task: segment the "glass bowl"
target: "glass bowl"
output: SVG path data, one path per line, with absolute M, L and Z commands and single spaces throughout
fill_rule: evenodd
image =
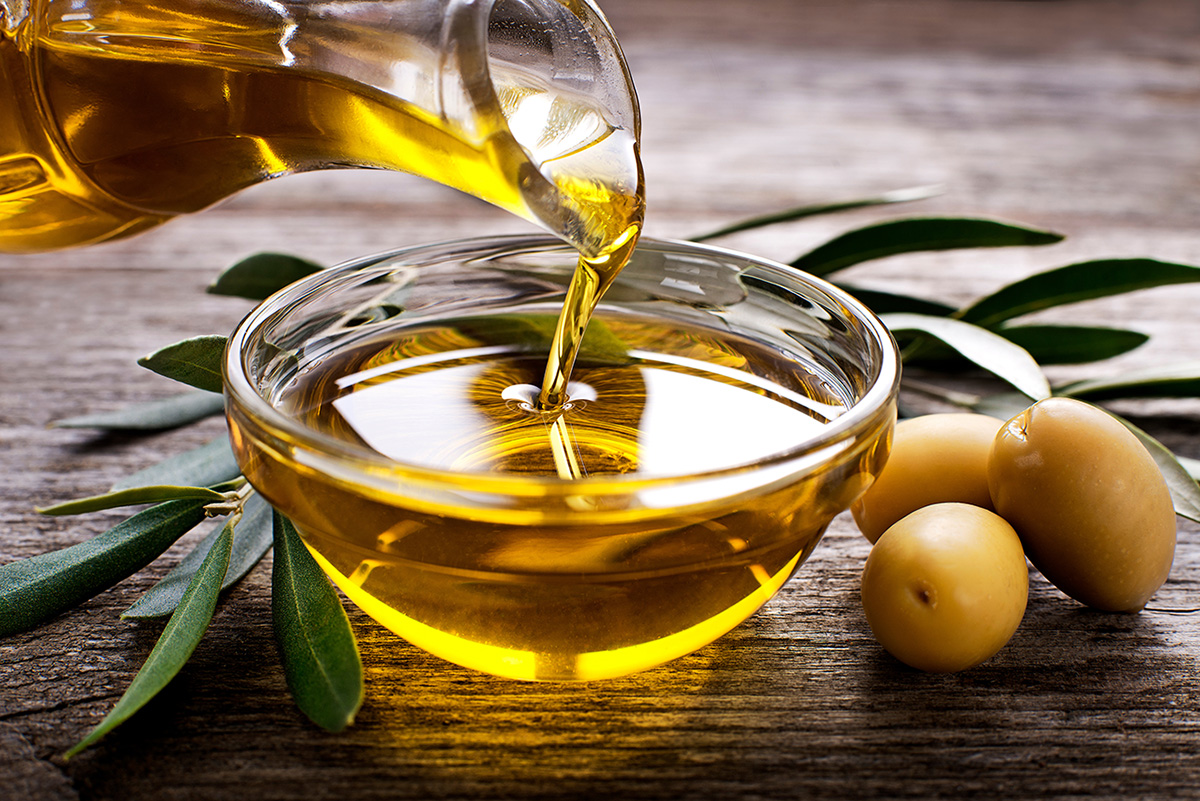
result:
M 536 402 L 549 341 L 577 255 L 554 238 L 487 237 L 406 249 L 352 261 L 303 279 L 269 298 L 242 322 L 230 339 L 224 365 L 228 416 L 236 456 L 249 482 L 295 525 L 325 573 L 364 611 L 411 643 L 453 662 L 497 675 L 530 680 L 583 680 L 623 675 L 668 661 L 704 646 L 746 619 L 779 590 L 816 546 L 829 522 L 857 498 L 883 466 L 894 425 L 900 363 L 893 338 L 877 318 L 843 291 L 789 267 L 717 248 L 645 239 L 596 311 L 561 409 L 543 410 Z

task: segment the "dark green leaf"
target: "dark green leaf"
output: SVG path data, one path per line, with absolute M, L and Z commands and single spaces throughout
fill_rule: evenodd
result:
M 126 691 L 106 717 L 80 742 L 64 755 L 68 758 L 95 743 L 138 711 L 171 681 L 191 656 L 208 627 L 214 612 L 222 580 L 228 566 L 233 536 L 232 519 L 224 526 L 184 594 L 181 601 L 142 667 Z
M 1003 379 L 1031 398 L 1038 399 L 1049 396 L 1050 390 L 1048 383 L 1036 361 L 1023 349 L 994 333 L 982 328 L 952 319 L 932 316 L 900 313 L 881 316 L 883 320 L 892 331 L 914 331 L 928 334 L 947 345 L 975 364 Z
M 1148 335 L 1135 331 L 1102 327 L 1055 325 L 1014 325 L 996 329 L 1000 335 L 1026 349 L 1041 365 L 1058 364 L 1081 364 L 1109 359 L 1137 348 L 1149 339 Z
M 1126 372 L 1114 378 L 1102 378 L 1077 381 L 1057 388 L 1056 394 L 1094 401 L 1122 398 L 1146 398 L 1157 397 L 1188 398 L 1200 395 L 1200 363 L 1188 363 Z
M 1054 325 L 1003 326 L 993 331 L 1025 349 L 1040 365 L 1089 363 L 1114 357 L 1137 347 L 1149 339 L 1147 335 L 1134 331 L 1098 327 Z M 924 347 L 909 363 L 947 371 L 961 369 L 966 363 L 948 348 L 940 346 Z
M 232 451 L 228 435 L 216 439 L 203 446 L 175 455 L 124 478 L 113 485 L 112 490 L 118 490 L 151 485 L 169 484 L 211 487 L 237 478 L 241 472 Z
M 166 377 L 201 389 L 219 393 L 223 388 L 221 367 L 226 337 L 217 335 L 207 335 L 181 341 L 163 348 L 139 360 L 138 364 Z
M 272 544 L 271 507 L 255 493 L 247 499 L 243 516 L 236 524 L 230 563 L 221 586 L 223 591 L 241 579 L 260 561 Z M 142 619 L 170 615 L 179 604 L 187 587 L 198 570 L 220 532 L 214 531 L 185 556 L 182 561 L 162 579 L 148 590 L 122 614 L 123 618 Z
M 706 241 L 739 232 L 801 219 L 813 216 L 835 213 L 872 206 L 913 201 L 933 197 L 941 192 L 940 187 L 918 187 L 888 192 L 878 196 L 832 203 L 800 206 L 776 213 L 752 217 L 692 238 L 696 242 Z
M 197 525 L 205 517 L 203 501 L 171 501 L 140 512 L 104 533 L 77 545 L 0 566 L 0 636 L 32 628 L 43 621 L 95 595 L 132 574 L 154 560 L 182 535 Z
M 224 409 L 224 399 L 222 395 L 207 391 L 191 391 L 165 399 L 132 405 L 117 410 L 68 418 L 54 422 L 52 426 L 60 428 L 81 428 L 122 431 L 159 431 L 178 427 L 221 413 Z
M 1112 415 L 1134 433 L 1147 449 L 1163 474 L 1169 488 L 1175 510 L 1177 514 L 1195 522 L 1200 522 L 1200 487 L 1195 479 L 1179 461 L 1170 450 L 1144 431 L 1123 418 Z
M 276 512 L 274 520 L 273 614 L 276 637 L 283 659 L 288 684 L 298 706 L 314 723 L 330 731 L 339 731 L 351 723 L 362 701 L 363 691 L 361 660 L 348 619 L 335 591 L 301 541 L 291 522 Z
M 791 265 L 817 276 L 824 276 L 858 263 L 904 253 L 953 249 L 1045 245 L 1061 241 L 1063 237 L 1059 234 L 986 219 L 960 218 L 912 218 L 885 222 L 850 231 L 830 241 L 793 261 Z
M 80 514 L 128 506 L 167 501 L 194 499 L 210 503 L 223 500 L 225 496 L 220 492 L 204 487 L 182 486 L 164 486 L 160 485 L 131 488 L 64 502 L 47 507 L 36 509 L 41 514 L 58 516 Z
M 955 311 L 954 307 L 935 301 L 917 297 L 839 283 L 838 286 L 851 294 L 870 308 L 875 314 L 902 313 L 911 313 L 938 316 L 948 316 Z
M 1030 313 L 1058 306 L 1160 286 L 1200 281 L 1200 267 L 1141 258 L 1100 260 L 1078 263 L 1042 272 L 1008 285 L 965 308 L 957 315 L 960 319 L 987 327 Z
M 212 294 L 241 297 L 254 300 L 263 300 L 280 289 L 308 275 L 321 270 L 323 266 L 305 259 L 287 254 L 265 252 L 252 255 L 230 266 L 208 287 L 207 291 Z

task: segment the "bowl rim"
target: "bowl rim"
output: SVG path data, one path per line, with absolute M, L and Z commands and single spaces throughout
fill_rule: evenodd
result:
M 341 476 L 350 468 L 368 484 L 378 486 L 381 472 L 430 485 L 462 487 L 468 481 L 473 493 L 511 493 L 520 487 L 538 495 L 578 494 L 583 487 L 588 494 L 624 493 L 637 489 L 715 479 L 799 460 L 853 439 L 892 411 L 899 387 L 901 368 L 899 350 L 889 329 L 865 304 L 831 283 L 789 265 L 731 249 L 680 240 L 641 237 L 636 248 L 705 255 L 720 260 L 732 259 L 776 270 L 820 292 L 842 309 L 874 339 L 881 355 L 876 378 L 857 402 L 803 441 L 756 460 L 702 471 L 668 474 L 609 474 L 572 479 L 544 476 L 454 471 L 396 460 L 364 447 L 319 432 L 280 412 L 256 390 L 243 367 L 242 350 L 248 338 L 263 325 L 287 312 L 326 282 L 331 273 L 346 274 L 378 264 L 422 255 L 492 257 L 526 251 L 575 253 L 574 248 L 550 234 L 521 234 L 458 238 L 388 250 L 342 262 L 304 277 L 270 295 L 241 320 L 228 338 L 221 363 L 227 416 L 236 408 L 256 426 L 286 434 L 293 448 L 299 446 L 320 457 L 308 467 L 335 467 Z

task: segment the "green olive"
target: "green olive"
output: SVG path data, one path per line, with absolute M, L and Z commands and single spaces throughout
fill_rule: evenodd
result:
M 1052 398 L 1037 403 L 1005 424 L 994 441 L 988 464 L 989 485 L 996 511 L 1016 528 L 1030 560 L 1049 581 L 1072 598 L 1094 608 L 1112 611 L 1138 611 L 1167 578 L 1173 559 L 1176 536 L 1175 514 L 1166 481 L 1147 450 L 1125 426 L 1097 407 L 1072 399 Z
M 911 512 L 933 503 L 960 502 L 991 509 L 992 504 L 987 481 L 987 461 L 990 447 L 1003 421 L 980 414 L 953 413 L 927 415 L 902 421 L 896 425 L 890 457 L 876 480 L 850 509 L 860 530 L 873 544 L 887 528 Z
M 1011 526 L 995 513 L 970 504 L 944 503 L 923 507 L 900 520 L 881 536 L 868 556 L 862 576 L 861 595 L 866 618 L 878 642 L 905 664 L 930 672 L 951 672 L 973 667 L 994 655 L 1008 642 L 1023 618 L 1028 595 L 1028 570 L 1019 538 Z

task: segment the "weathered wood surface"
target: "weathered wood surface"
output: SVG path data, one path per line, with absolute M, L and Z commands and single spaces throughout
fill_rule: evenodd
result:
M 586 686 L 527 685 L 472 674 L 427 657 L 352 611 L 367 667 L 367 699 L 354 728 L 328 735 L 305 722 L 289 701 L 271 638 L 267 571 L 260 569 L 227 596 L 194 659 L 165 694 L 99 746 L 65 763 L 60 756 L 109 710 L 150 649 L 159 627 L 119 622 L 118 613 L 180 556 L 178 547 L 144 573 L 32 632 L 0 640 L 0 797 L 8 799 L 179 799 L 612 797 L 1200 797 L 1200 615 L 1160 612 L 1113 616 L 1086 611 L 1034 576 L 1027 619 L 1009 647 L 985 666 L 954 676 L 924 675 L 901 667 L 874 644 L 857 604 L 857 581 L 867 546 L 844 516 L 782 595 L 749 622 L 699 654 L 629 679 Z M 1200 4 L 1189 0 L 808 0 L 608 0 L 606 7 L 628 53 L 642 94 L 651 235 L 684 236 L 757 212 L 917 185 L 943 184 L 946 194 L 918 206 L 863 211 L 736 237 L 729 244 L 784 259 L 843 229 L 882 217 L 919 212 L 998 216 L 1061 230 L 1071 238 L 1053 249 L 899 258 L 857 268 L 856 281 L 960 301 L 1034 270 L 1085 258 L 1145 255 L 1200 264 Z M 117 518 L 41 519 L 32 506 L 101 490 L 134 468 L 220 433 L 219 423 L 142 439 L 45 428 L 54 419 L 169 394 L 174 387 L 134 366 L 135 357 L 182 337 L 230 330 L 247 305 L 202 294 L 205 285 L 225 263 L 259 249 L 288 249 L 326 262 L 399 245 L 526 227 L 474 201 L 407 177 L 351 173 L 297 177 L 254 189 L 217 208 L 127 242 L 60 254 L 0 258 L 0 561 L 80 542 Z M 1130 326 L 1154 335 L 1150 345 L 1102 370 L 1197 358 L 1200 288 L 1184 287 L 1089 304 L 1058 316 Z M 1125 408 L 1182 454 L 1200 458 L 1200 411 L 1195 403 L 1159 403 Z M 1182 523 L 1176 565 L 1155 609 L 1200 607 L 1200 533 Z

